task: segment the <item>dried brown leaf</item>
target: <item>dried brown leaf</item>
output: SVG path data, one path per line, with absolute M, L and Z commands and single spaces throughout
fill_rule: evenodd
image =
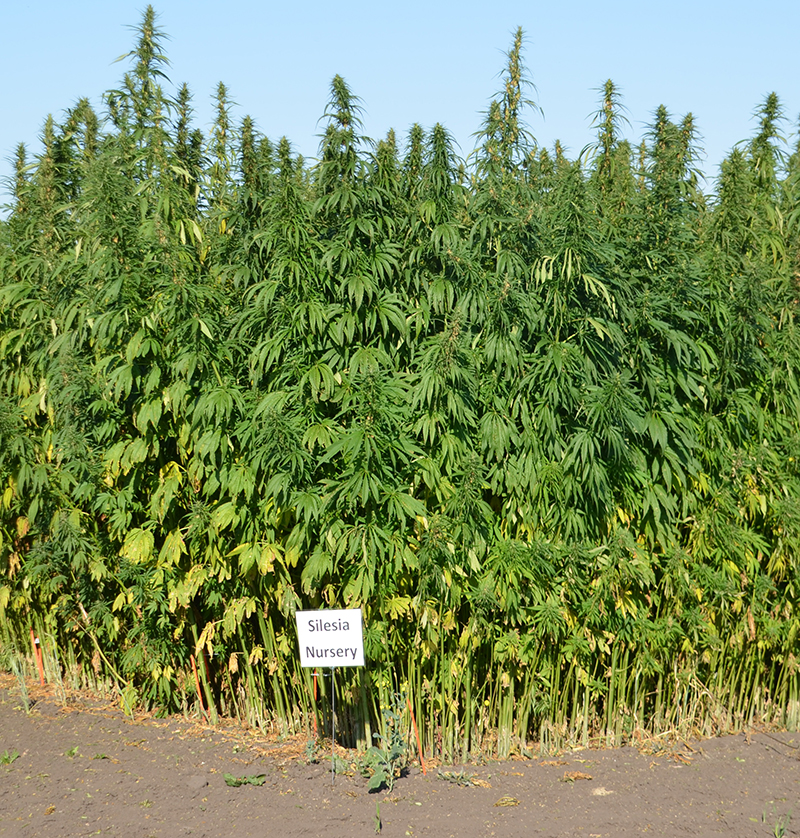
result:
M 562 781 L 567 782 L 573 782 L 576 780 L 592 780 L 592 776 L 583 772 L 577 771 L 573 771 L 571 772 L 565 772 L 563 776 Z

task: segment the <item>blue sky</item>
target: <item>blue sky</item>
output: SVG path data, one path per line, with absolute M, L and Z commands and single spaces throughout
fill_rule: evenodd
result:
M 491 12 L 487 3 L 406 0 L 402 4 L 354 1 L 288 3 L 164 0 L 154 3 L 170 61 L 171 94 L 185 81 L 193 92 L 197 126 L 206 129 L 212 118 L 212 95 L 219 81 L 225 81 L 236 104 L 235 119 L 250 113 L 261 131 L 276 140 L 285 134 L 298 152 L 314 156 L 331 78 L 340 73 L 364 103 L 364 132 L 377 140 L 393 127 L 402 139 L 414 121 L 428 127 L 440 121 L 454 134 L 464 156 L 469 153 L 484 110 L 501 83 L 498 77 L 517 25 L 526 33 L 525 62 L 537 89 L 532 95 L 544 112 L 529 114 L 529 124 L 540 145 L 550 146 L 558 137 L 573 156 L 592 140 L 591 115 L 598 107 L 598 89 L 608 77 L 619 86 L 631 125 L 626 136 L 638 143 L 657 106 L 663 103 L 676 118 L 693 112 L 706 156 L 701 168 L 713 179 L 719 162 L 734 144 L 755 131 L 753 112 L 771 90 L 777 92 L 786 110 L 786 139 L 795 144 L 800 110 L 800 52 L 796 44 L 800 23 L 800 3 L 783 0 L 762 5 L 676 0 L 667 3 L 617 2 L 502 2 Z M 103 91 L 116 86 L 128 65 L 113 60 L 133 47 L 144 4 L 109 0 L 102 4 L 80 0 L 5 4 L 0 37 L 0 72 L 5 80 L 0 128 L 0 179 L 9 177 L 15 145 L 24 141 L 35 154 L 45 116 L 52 112 L 56 120 L 83 95 L 99 107 Z

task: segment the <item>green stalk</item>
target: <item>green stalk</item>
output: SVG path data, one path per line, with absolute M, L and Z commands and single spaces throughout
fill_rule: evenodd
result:
M 589 723 L 589 685 L 587 683 L 583 691 L 583 708 L 582 731 L 582 738 L 581 743 L 583 747 L 588 747 L 589 741 L 588 727 Z
M 209 676 L 207 669 L 205 650 L 197 650 L 197 646 L 199 638 L 195 619 L 193 609 L 188 609 L 189 619 L 189 623 L 194 642 L 194 650 L 198 651 L 196 663 L 201 683 L 205 696 L 209 714 L 209 718 L 212 724 L 217 725 L 219 718 L 218 713 L 211 686 Z
M 663 699 L 663 674 L 659 671 L 655 693 L 654 720 L 654 733 L 657 734 L 663 731 L 662 703 Z
M 252 727 L 264 730 L 263 700 L 263 685 L 260 678 L 261 671 L 258 678 L 255 673 L 250 661 L 241 625 L 237 625 L 237 636 L 246 675 L 245 687 L 247 723 Z
M 472 692 L 472 665 L 471 658 L 468 657 L 465 663 L 464 670 L 465 700 L 464 698 L 464 729 L 462 741 L 461 758 L 463 762 L 467 762 L 469 758 L 471 743 L 471 738 L 474 710 Z

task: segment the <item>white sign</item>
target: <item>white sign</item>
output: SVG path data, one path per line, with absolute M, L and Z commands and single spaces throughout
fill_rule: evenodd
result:
M 296 618 L 301 667 L 343 667 L 364 666 L 362 615 L 361 609 L 297 611 Z

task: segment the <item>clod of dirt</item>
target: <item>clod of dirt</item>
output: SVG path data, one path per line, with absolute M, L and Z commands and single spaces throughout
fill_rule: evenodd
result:
M 205 776 L 197 775 L 189 778 L 186 783 L 187 788 L 192 791 L 199 791 L 209 785 L 208 780 Z

